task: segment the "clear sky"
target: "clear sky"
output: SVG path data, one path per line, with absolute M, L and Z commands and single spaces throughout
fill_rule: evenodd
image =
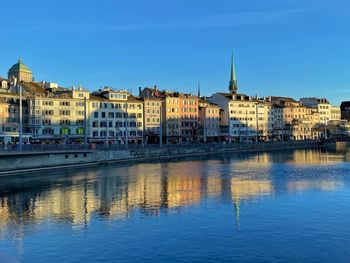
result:
M 55 1 L 41 0 L 27 1 L 5 1 L 1 3 L 0 32 L 0 76 L 6 76 L 8 69 L 20 57 L 33 71 L 35 79 L 56 82 L 67 87 L 81 83 L 85 87 L 91 90 L 95 90 L 105 85 L 120 89 L 130 89 L 136 94 L 138 87 L 158 85 L 162 89 L 196 93 L 199 79 L 203 95 L 210 95 L 217 91 L 227 91 L 230 71 L 231 47 L 234 47 L 239 91 L 246 94 L 263 96 L 274 95 L 298 97 L 309 96 L 328 97 L 332 103 L 338 104 L 343 100 L 350 100 L 350 0 L 218 0 L 142 0 L 63 0 Z

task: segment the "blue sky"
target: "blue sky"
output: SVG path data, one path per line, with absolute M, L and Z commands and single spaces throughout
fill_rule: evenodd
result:
M 2 12 L 0 26 L 1 37 L 0 44 L 0 76 L 6 76 L 8 68 L 20 57 L 33 70 L 35 79 L 57 82 L 63 86 L 67 86 L 81 84 L 91 90 L 107 85 L 119 89 L 130 89 L 136 94 L 138 87 L 158 85 L 162 89 L 196 93 L 198 80 L 200 80 L 203 95 L 209 95 L 217 91 L 227 91 L 229 76 L 231 47 L 234 48 L 239 88 L 239 92 L 259 96 L 277 95 L 290 96 L 297 98 L 305 96 L 328 97 L 335 105 L 350 98 L 350 2 L 346 0 L 327 1 L 323 0 L 222 0 L 147 0 L 140 1 L 132 0 L 69 0 L 52 1 L 42 0 L 34 1 L 5 1 L 1 6 Z

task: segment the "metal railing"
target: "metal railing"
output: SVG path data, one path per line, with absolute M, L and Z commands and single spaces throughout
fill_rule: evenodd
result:
M 144 144 L 146 145 L 138 144 L 122 144 L 124 145 L 116 144 L 90 144 L 86 145 L 82 144 L 23 144 L 21 150 L 18 144 L 0 144 L 0 152 L 35 152 L 58 151 L 62 152 L 69 151 L 89 151 L 100 150 L 105 151 L 128 150 L 157 149 L 157 148 L 168 149 L 175 149 L 184 148 L 191 149 L 195 148 L 212 150 L 217 149 L 251 149 L 263 147 L 267 145 L 271 146 L 271 147 L 283 145 L 298 145 L 308 143 L 317 143 L 320 141 L 314 140 L 301 140 L 299 141 L 278 141 L 256 142 L 243 142 L 219 143 L 215 142 L 209 143 L 194 143 L 172 144 Z

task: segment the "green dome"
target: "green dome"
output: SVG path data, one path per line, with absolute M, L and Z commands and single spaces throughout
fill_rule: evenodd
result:
M 23 63 L 22 62 L 21 58 L 19 58 L 17 63 L 12 66 L 9 71 L 17 71 L 21 70 L 26 71 L 30 71 L 31 73 L 31 70 Z

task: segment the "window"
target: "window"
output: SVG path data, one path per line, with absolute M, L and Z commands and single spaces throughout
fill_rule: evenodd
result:
M 60 101 L 59 104 L 61 106 L 70 106 L 70 102 L 64 101 Z
M 70 133 L 70 129 L 66 127 L 60 129 L 60 134 L 63 135 L 69 135 Z
M 76 134 L 79 135 L 84 135 L 84 128 L 82 127 L 80 127 L 76 129 Z
M 69 116 L 70 114 L 70 110 L 60 110 L 60 115 Z
M 94 118 L 98 118 L 99 117 L 99 113 L 98 112 L 94 112 Z

